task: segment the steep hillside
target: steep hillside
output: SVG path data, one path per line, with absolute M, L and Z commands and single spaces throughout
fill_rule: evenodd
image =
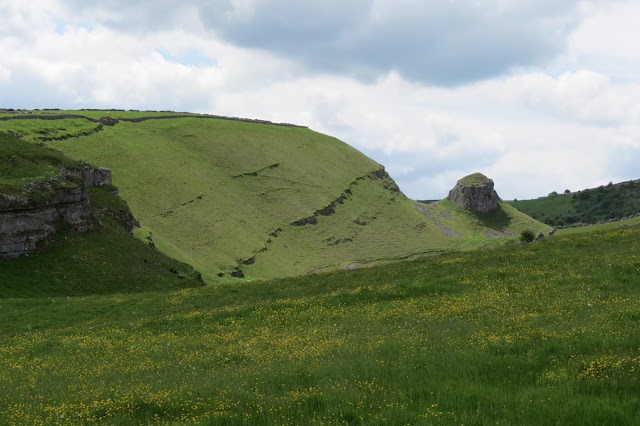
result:
M 529 200 L 516 200 L 508 202 L 513 206 L 526 214 L 552 226 L 567 226 L 578 223 L 591 224 L 612 219 L 619 219 L 640 213 L 640 180 L 634 180 L 600 187 L 573 192 L 566 191 L 562 194 L 552 193 L 545 197 Z
M 207 282 L 232 280 L 243 276 L 252 279 L 297 275 L 312 272 L 463 248 L 474 248 L 486 243 L 498 243 L 493 237 L 502 230 L 487 231 L 481 222 L 461 212 L 451 216 L 462 222 L 451 225 L 467 232 L 451 233 L 441 226 L 441 222 L 403 195 L 381 166 L 339 140 L 302 127 L 179 114 L 171 119 L 160 113 L 105 111 L 64 111 L 77 116 L 56 116 L 28 118 L 28 114 L 0 117 L 0 130 L 10 131 L 30 141 L 62 150 L 70 156 L 110 168 L 116 184 L 142 226 L 136 235 L 152 241 L 162 250 L 202 271 Z M 509 231 L 520 232 L 516 227 L 525 224 L 515 221 Z M 39 110 L 40 116 L 52 113 Z
M 24 297 L 67 296 L 184 288 L 203 285 L 200 276 L 188 265 L 174 260 L 129 235 L 133 219 L 125 202 L 114 194 L 116 188 L 111 185 L 87 186 L 86 178 L 95 179 L 93 168 L 41 147 L 29 144 L 4 132 L 0 132 L 0 297 Z

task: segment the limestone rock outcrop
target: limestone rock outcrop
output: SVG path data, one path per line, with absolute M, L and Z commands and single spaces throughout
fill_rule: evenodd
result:
M 57 223 L 64 222 L 71 225 L 77 232 L 87 232 L 93 228 L 92 211 L 87 192 L 87 187 L 100 186 L 111 184 L 111 173 L 109 169 L 94 167 L 84 162 L 81 168 L 69 169 L 62 165 L 57 175 L 45 181 L 36 181 L 25 184 L 22 195 L 10 195 L 0 194 L 0 257 L 14 257 L 31 252 L 36 248 L 37 244 L 55 232 Z
M 475 173 L 459 180 L 453 189 L 449 193 L 447 199 L 454 203 L 469 209 L 474 212 L 480 212 L 484 213 L 494 210 L 498 208 L 499 197 L 494 189 L 494 182 L 490 179 L 480 173 Z

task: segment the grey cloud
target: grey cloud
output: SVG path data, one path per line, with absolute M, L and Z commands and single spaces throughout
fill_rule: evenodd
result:
M 553 57 L 564 48 L 564 39 L 571 28 L 575 2 L 553 2 L 549 1 L 521 2 L 519 6 L 500 7 L 500 2 L 491 0 L 483 2 L 456 2 L 399 0 L 374 2 L 367 0 L 350 2 L 319 0 L 300 2 L 296 0 L 278 0 L 258 3 L 250 17 L 240 16 L 236 20 L 233 11 L 224 13 L 211 7 L 201 8 L 201 16 L 205 24 L 223 38 L 243 46 L 268 50 L 299 60 L 311 69 L 350 74 L 372 78 L 390 71 L 396 71 L 412 80 L 441 85 L 457 85 L 499 75 L 514 67 L 540 64 Z
M 85 16 L 93 16 L 105 25 L 148 31 L 179 26 L 181 13 L 187 8 L 196 9 L 205 28 L 224 40 L 243 47 L 265 50 L 298 61 L 313 71 L 348 74 L 370 80 L 391 71 L 396 71 L 409 79 L 430 84 L 453 86 L 496 76 L 515 68 L 543 64 L 563 50 L 566 37 L 577 21 L 577 1 L 527 0 L 507 2 L 499 0 L 467 1 L 405 0 L 323 0 L 257 0 L 245 3 L 243 9 L 230 0 L 197 1 L 188 0 L 178 3 L 166 0 L 137 2 L 112 0 L 95 4 L 78 0 L 67 0 Z

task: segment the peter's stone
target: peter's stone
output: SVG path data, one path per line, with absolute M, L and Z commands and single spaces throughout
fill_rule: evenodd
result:
M 494 182 L 490 179 L 480 173 L 475 173 L 457 181 L 456 185 L 449 193 L 447 199 L 454 203 L 469 209 L 474 212 L 488 212 L 497 209 L 499 198 L 494 189 Z

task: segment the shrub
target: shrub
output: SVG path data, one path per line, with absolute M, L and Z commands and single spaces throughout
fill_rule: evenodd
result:
M 522 231 L 520 235 L 520 241 L 525 242 L 532 242 L 535 238 L 533 231 L 527 229 L 527 230 Z

